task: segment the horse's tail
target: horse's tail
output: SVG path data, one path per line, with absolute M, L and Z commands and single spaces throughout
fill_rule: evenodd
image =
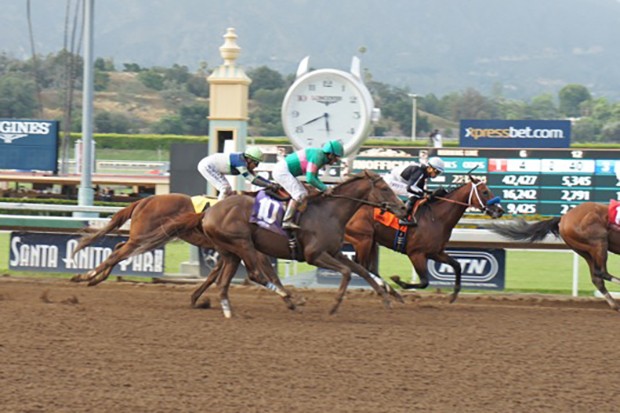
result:
M 202 232 L 201 227 L 202 219 L 206 211 L 199 213 L 189 212 L 181 214 L 167 221 L 154 230 L 149 233 L 141 235 L 135 242 L 140 246 L 135 250 L 134 255 L 138 255 L 144 252 L 160 247 L 170 240 L 195 231 Z
M 147 198 L 134 202 L 114 214 L 106 226 L 100 229 L 89 228 L 85 229 L 86 235 L 83 235 L 79 240 L 77 246 L 73 252 L 73 256 L 82 249 L 90 245 L 109 233 L 120 228 L 123 224 L 129 220 L 135 208 Z
M 525 240 L 533 242 L 542 240 L 547 234 L 552 233 L 556 236 L 559 236 L 559 227 L 560 217 L 555 217 L 550 219 L 537 222 L 529 225 L 525 220 L 520 219 L 511 224 L 494 224 L 489 228 L 494 232 L 508 238 L 515 240 Z

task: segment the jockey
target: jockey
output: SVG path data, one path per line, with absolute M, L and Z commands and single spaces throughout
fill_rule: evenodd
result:
M 434 178 L 443 172 L 445 167 L 442 159 L 438 157 L 430 157 L 426 163 L 423 162 L 419 163 L 414 162 L 394 169 L 386 178 L 386 182 L 394 191 L 398 195 L 409 195 L 406 205 L 407 209 L 407 216 L 411 215 L 411 220 L 399 220 L 399 225 L 412 226 L 417 226 L 417 222 L 415 215 L 417 208 L 424 202 L 419 202 L 424 196 L 426 191 L 425 189 L 427 177 Z
M 334 163 L 340 159 L 344 154 L 343 144 L 338 140 L 333 140 L 324 144 L 322 148 L 305 148 L 288 155 L 274 166 L 272 173 L 273 179 L 285 189 L 291 196 L 291 200 L 288 205 L 283 220 L 282 227 L 289 229 L 296 229 L 300 227 L 292 221 L 298 206 L 303 203 L 307 195 L 307 191 L 303 184 L 295 177 L 305 174 L 307 183 L 326 193 L 331 192 L 328 188 L 318 177 L 318 170 L 325 165 Z
M 234 194 L 231 185 L 224 175 L 240 175 L 253 185 L 264 187 L 268 187 L 274 185 L 268 180 L 255 174 L 254 170 L 262 160 L 263 154 L 261 150 L 257 147 L 248 147 L 245 152 L 231 153 L 218 153 L 210 155 L 202 159 L 198 164 L 197 169 L 204 178 L 219 191 L 218 200 L 223 199 L 230 195 Z

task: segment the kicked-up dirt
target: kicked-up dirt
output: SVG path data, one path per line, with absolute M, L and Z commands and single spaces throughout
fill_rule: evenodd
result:
M 336 291 L 293 289 L 295 295 L 306 299 L 298 311 L 290 312 L 276 295 L 253 286 L 233 286 L 230 296 L 235 316 L 226 320 L 220 311 L 216 288 L 207 292 L 212 304 L 212 309 L 191 309 L 189 304 L 194 285 L 131 284 L 110 281 L 94 287 L 57 280 L 2 277 L 0 281 L 0 412 L 356 412 L 620 412 L 620 315 L 610 309 L 602 299 L 540 296 L 463 295 L 452 305 L 444 294 L 408 293 L 404 304 L 394 303 L 391 310 L 385 309 L 376 294 L 360 290 L 351 290 L 336 315 L 328 316 Z

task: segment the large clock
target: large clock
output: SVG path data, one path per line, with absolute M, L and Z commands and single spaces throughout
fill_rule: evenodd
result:
M 308 147 L 319 147 L 328 140 L 339 139 L 343 142 L 346 156 L 352 153 L 359 148 L 368 135 L 374 108 L 371 96 L 359 75 L 359 59 L 354 58 L 351 73 L 333 69 L 323 69 L 308 71 L 308 56 L 300 62 L 296 80 L 287 92 L 282 105 L 282 121 L 285 133 L 296 149 Z

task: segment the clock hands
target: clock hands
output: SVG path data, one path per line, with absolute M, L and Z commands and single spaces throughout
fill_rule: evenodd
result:
M 328 113 L 325 113 L 308 121 L 302 124 L 301 126 L 304 126 L 314 122 L 322 118 L 325 118 L 327 123 L 327 119 L 329 115 Z

